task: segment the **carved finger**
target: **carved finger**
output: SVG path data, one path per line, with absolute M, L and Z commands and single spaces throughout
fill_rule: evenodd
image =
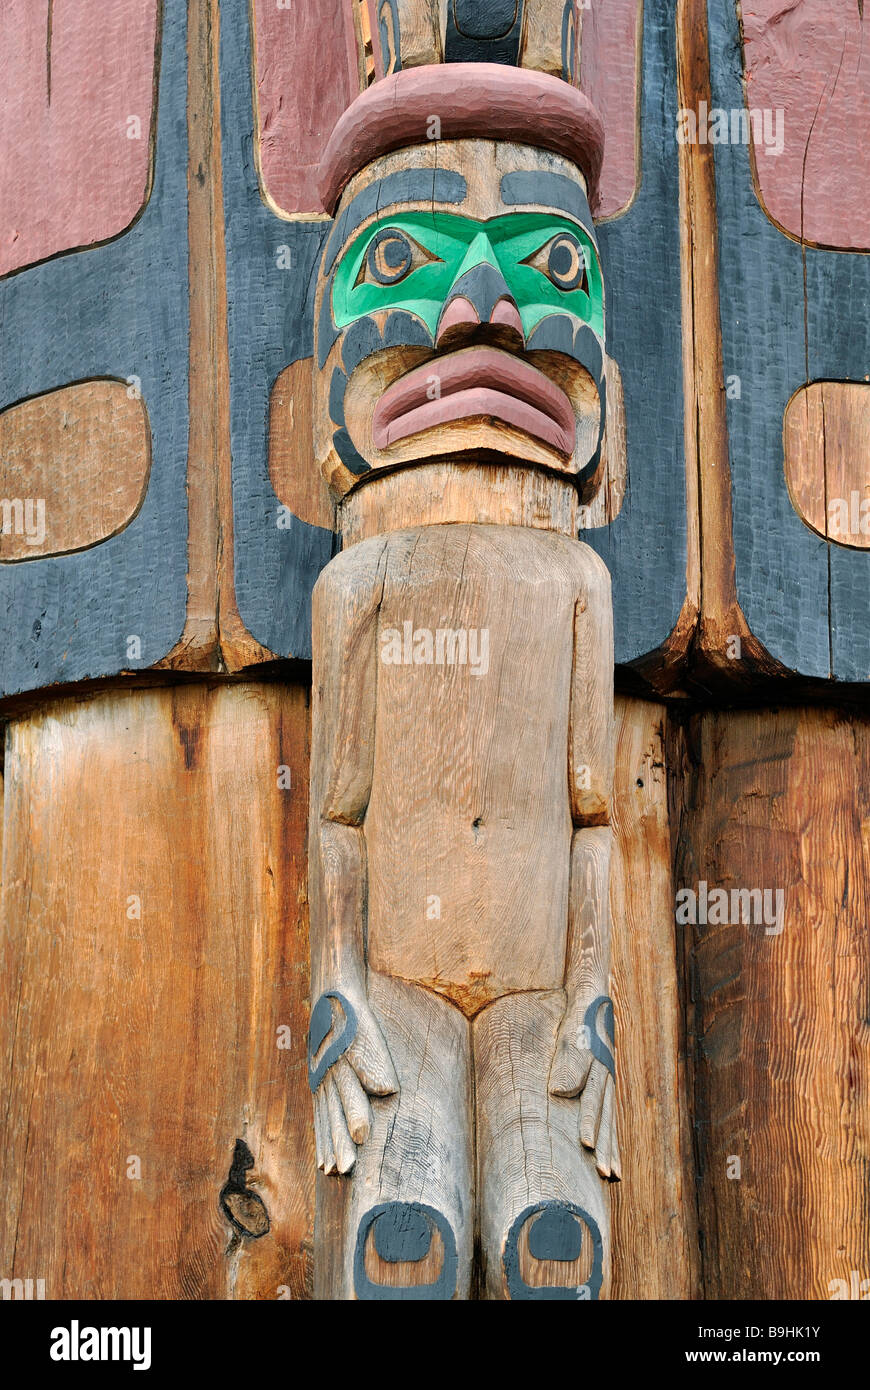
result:
M 330 1135 L 327 1104 L 324 1086 L 320 1086 L 314 1097 L 316 1150 L 317 1154 L 317 1165 L 324 1172 L 333 1172 L 335 1167 Z
M 372 1111 L 367 1095 L 353 1069 L 345 1058 L 341 1058 L 335 1065 L 333 1073 L 350 1135 L 356 1145 L 361 1145 L 367 1138 L 372 1124 Z
M 609 1074 L 601 1064 L 596 1063 L 591 1069 L 581 1100 L 580 1123 L 580 1143 L 588 1149 L 594 1150 L 598 1131 L 606 1080 Z
M 361 1016 L 357 1034 L 346 1055 L 367 1093 L 384 1096 L 396 1093 L 400 1087 L 391 1058 L 376 1023 L 372 1017 Z
M 341 1175 L 352 1171 L 356 1158 L 356 1149 L 349 1133 L 335 1080 L 330 1073 L 324 1083 L 327 1102 L 329 1123 L 336 1169 Z
M 608 1075 L 605 1087 L 595 1151 L 597 1173 L 603 1178 L 609 1178 L 611 1169 L 610 1165 L 612 1120 L 614 1088 L 612 1078 Z
M 563 1037 L 558 1045 L 551 1069 L 549 1087 L 550 1093 L 562 1097 L 569 1098 L 578 1095 L 585 1085 L 593 1059 L 591 1051 L 587 1048 L 580 1049 L 573 1045 L 567 1038 Z
M 621 1181 L 621 1162 L 618 1145 L 618 1126 L 617 1121 L 615 1099 L 611 1126 L 610 1141 L 611 1145 L 610 1160 L 610 1181 Z

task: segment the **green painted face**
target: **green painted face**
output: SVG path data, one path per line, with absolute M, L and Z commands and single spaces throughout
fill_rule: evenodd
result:
M 500 271 L 519 309 L 526 339 L 541 320 L 554 314 L 566 314 L 604 336 L 602 275 L 593 241 L 577 223 L 553 213 L 511 213 L 483 222 L 450 213 L 412 212 L 373 224 L 351 243 L 343 255 L 335 275 L 333 291 L 333 318 L 338 329 L 379 310 L 398 309 L 417 315 L 435 336 L 441 312 L 456 281 L 478 266 L 488 264 Z

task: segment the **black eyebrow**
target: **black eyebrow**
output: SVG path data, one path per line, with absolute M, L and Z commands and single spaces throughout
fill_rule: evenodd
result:
M 321 273 L 325 275 L 330 272 L 340 249 L 357 227 L 380 209 L 396 204 L 417 201 L 428 201 L 442 203 L 462 203 L 467 195 L 467 183 L 462 175 L 449 170 L 413 168 L 395 172 L 363 189 L 343 211 L 337 220 L 326 245 Z
M 541 171 L 513 171 L 502 176 L 500 187 L 502 201 L 505 205 L 540 204 L 553 207 L 567 213 L 580 223 L 598 249 L 593 220 L 585 192 L 580 185 L 565 175 Z

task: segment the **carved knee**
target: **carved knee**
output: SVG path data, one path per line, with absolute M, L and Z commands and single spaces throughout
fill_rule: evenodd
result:
M 594 1218 L 581 1207 L 566 1201 L 541 1201 L 526 1208 L 512 1223 L 504 1245 L 503 1268 L 507 1296 L 513 1301 L 565 1300 L 597 1300 L 601 1289 L 603 1276 L 603 1249 L 601 1232 Z
M 420 1203 L 391 1201 L 379 1204 L 365 1213 L 359 1224 L 354 1255 L 354 1291 L 359 1300 L 451 1300 L 456 1294 L 458 1264 L 456 1239 L 449 1221 L 434 1208 Z

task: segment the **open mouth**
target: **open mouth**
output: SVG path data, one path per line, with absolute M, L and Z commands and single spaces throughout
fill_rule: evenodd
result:
M 428 429 L 461 420 L 490 417 L 517 428 L 568 457 L 574 453 L 576 425 L 573 407 L 566 393 L 548 377 L 518 357 L 492 347 L 471 347 L 429 360 L 394 383 L 381 395 L 372 417 L 373 441 L 378 450 Z

